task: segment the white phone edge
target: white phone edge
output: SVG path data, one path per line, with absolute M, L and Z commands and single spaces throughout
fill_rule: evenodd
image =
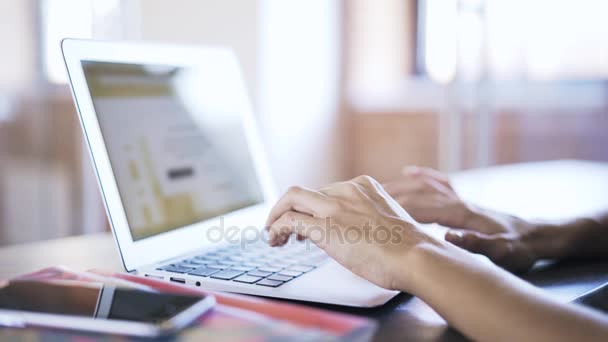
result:
M 207 295 L 199 301 L 188 308 L 167 320 L 159 323 L 134 322 L 121 320 L 100 319 L 69 315 L 50 314 L 11 310 L 0 309 L 0 326 L 20 328 L 27 327 L 41 327 L 56 328 L 70 330 L 141 337 L 159 337 L 177 332 L 191 323 L 199 317 L 206 313 L 214 307 L 216 303 L 215 297 L 211 295 Z

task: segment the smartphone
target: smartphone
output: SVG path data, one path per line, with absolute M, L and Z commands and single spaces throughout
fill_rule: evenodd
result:
M 187 326 L 214 307 L 215 301 L 214 296 L 195 296 L 144 291 L 94 283 L 18 281 L 0 283 L 0 326 L 20 327 L 35 326 L 144 337 L 157 337 L 172 334 Z

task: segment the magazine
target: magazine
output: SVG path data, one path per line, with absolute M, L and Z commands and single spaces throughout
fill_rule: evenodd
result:
M 18 277 L 18 280 L 61 282 L 67 281 L 103 283 L 149 291 L 156 291 L 186 294 L 198 294 L 213 295 L 218 303 L 211 313 L 200 318 L 196 324 L 170 339 L 189 340 L 256 341 L 280 340 L 309 341 L 323 340 L 328 341 L 367 341 L 375 330 L 375 322 L 365 318 L 313 308 L 302 305 L 282 302 L 256 297 L 227 293 L 206 291 L 198 288 L 122 273 L 114 273 L 95 270 L 84 272 L 73 271 L 65 267 L 58 266 L 48 268 Z M 0 329 L 0 340 L 26 341 L 49 340 L 99 341 L 112 340 L 131 340 L 127 336 L 104 335 L 93 333 L 30 328 L 24 329 Z

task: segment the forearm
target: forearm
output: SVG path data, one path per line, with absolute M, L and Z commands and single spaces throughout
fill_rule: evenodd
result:
M 505 340 L 565 341 L 580 340 L 601 340 L 608 335 L 608 319 L 595 312 L 577 306 L 560 303 L 554 300 L 541 290 L 491 264 L 487 263 L 456 247 L 447 245 L 426 245 L 418 247 L 411 253 L 410 264 L 416 272 L 407 272 L 413 276 L 413 286 L 409 290 L 429 304 L 453 326 L 474 340 L 492 341 Z
M 536 226 L 529 233 L 523 236 L 523 241 L 528 244 L 538 257 L 540 259 L 602 258 L 608 257 L 608 224 L 605 214 L 598 217 L 581 218 L 555 223 L 532 223 Z
M 608 257 L 608 213 L 605 212 L 598 215 L 578 219 L 568 222 L 563 223 L 560 227 L 563 233 L 566 244 L 563 248 L 561 258 L 567 258 Z

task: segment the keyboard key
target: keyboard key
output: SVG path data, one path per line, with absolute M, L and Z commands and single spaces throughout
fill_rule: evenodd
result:
M 301 272 L 305 273 L 310 271 L 315 268 L 313 267 L 315 266 L 305 265 L 292 265 L 288 267 L 289 272 L 290 271 L 294 271 Z
M 260 253 L 255 251 L 247 251 L 240 253 L 239 257 L 241 257 L 247 260 L 253 260 L 259 257 L 260 255 Z
M 218 262 L 217 263 L 222 265 L 235 266 L 240 264 L 240 262 L 233 261 L 227 260 L 218 260 Z
M 287 261 L 291 263 L 293 265 L 299 264 L 308 263 L 309 258 L 305 257 L 303 258 L 298 258 L 286 260 Z
M 279 272 L 280 276 L 281 275 L 293 277 L 297 277 L 303 274 L 303 272 L 295 271 L 284 270 Z
M 230 280 L 239 276 L 243 274 L 245 272 L 233 270 L 224 270 L 219 272 L 218 272 L 211 275 L 211 278 L 221 279 L 226 280 Z
M 248 271 L 248 275 L 263 277 L 266 277 L 272 274 L 271 272 L 264 272 L 257 270 L 249 272 Z
M 187 274 L 201 276 L 206 277 L 215 273 L 219 272 L 221 270 L 206 267 L 202 266 L 204 267 L 200 267 L 190 272 Z
M 277 287 L 283 284 L 283 282 L 279 281 L 264 279 L 256 283 L 256 285 L 272 287 Z
M 200 259 L 192 258 L 193 259 L 188 259 L 183 261 L 183 263 L 195 264 L 196 265 L 202 265 L 206 263 L 204 261 Z
M 187 268 L 197 268 L 201 266 L 200 264 L 195 264 L 188 262 L 180 262 L 182 263 L 178 263 L 177 266 Z
M 234 279 L 233 280 L 233 281 L 251 284 L 263 279 L 262 277 L 258 277 L 249 275 L 242 275 Z
M 238 262 L 246 262 L 248 259 L 244 257 L 240 256 L 233 256 L 229 257 L 230 260 Z
M 286 276 L 278 274 L 275 274 L 270 276 L 266 279 L 277 281 L 285 282 L 289 281 L 293 279 L 294 278 L 290 276 Z
M 246 272 L 254 269 L 256 268 L 252 267 L 241 265 L 238 265 L 230 267 L 230 269 L 235 270 L 242 271 Z
M 210 268 L 214 269 L 223 270 L 229 268 L 229 265 L 219 264 L 208 264 L 207 267 Z
M 260 262 L 254 262 L 248 261 L 250 262 L 245 262 L 241 264 L 245 266 L 256 267 L 260 267 L 264 265 L 266 263 Z
M 220 260 L 224 258 L 225 257 L 221 256 L 205 254 L 206 255 L 202 255 L 195 257 L 197 259 L 206 261 L 213 260 Z
M 255 260 L 252 260 L 252 262 L 262 262 L 264 263 L 275 260 L 276 257 L 271 256 L 267 255 L 260 255 L 262 256 L 258 256 Z
M 204 258 L 197 258 L 199 257 L 195 258 L 196 261 L 203 264 L 212 264 L 217 262 L 217 260 L 208 259 Z
M 205 255 L 209 258 L 225 258 L 230 255 L 224 253 L 216 252 L 212 252 Z
M 270 263 L 267 265 L 266 266 L 275 268 L 282 269 L 286 268 L 291 265 L 293 264 L 288 262 L 283 262 L 280 261 L 276 262 Z
M 268 272 L 273 273 L 278 272 L 282 269 L 280 268 L 273 267 L 267 266 L 262 266 L 264 267 L 259 267 L 258 270 L 264 272 Z
M 282 255 L 269 255 L 271 256 L 267 256 L 263 259 L 270 260 L 271 260 L 275 262 L 275 263 L 279 263 L 284 262 L 285 259 L 289 257 L 290 256 Z
M 178 265 L 171 265 L 163 267 L 157 269 L 160 270 L 161 270 L 174 273 L 186 273 L 194 269 L 195 268 L 182 267 Z

